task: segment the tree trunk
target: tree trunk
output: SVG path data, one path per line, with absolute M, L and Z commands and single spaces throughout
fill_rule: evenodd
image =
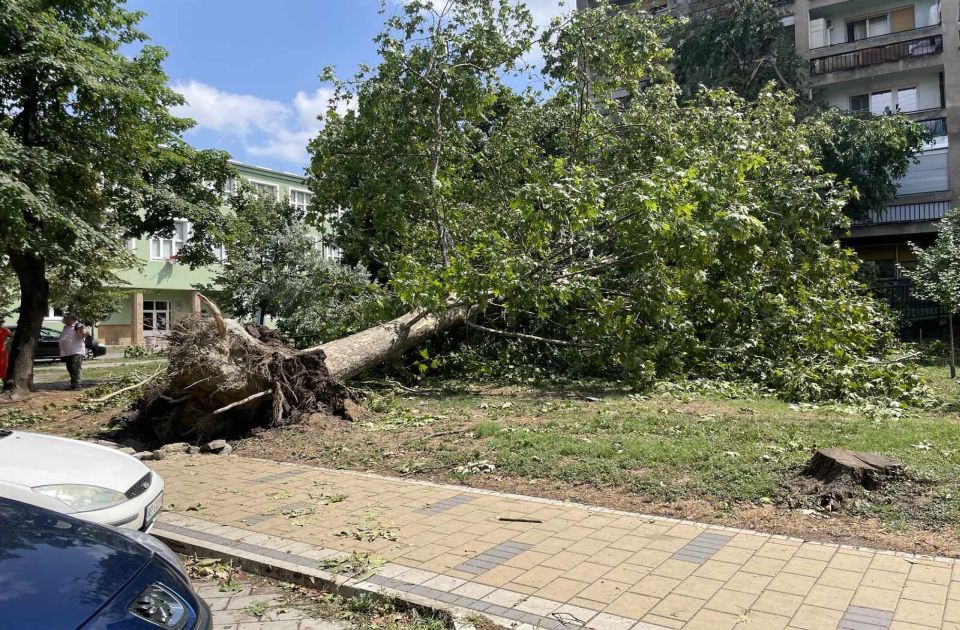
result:
M 425 314 L 408 313 L 387 323 L 302 351 L 305 355 L 322 351 L 325 356 L 325 362 L 331 376 L 337 380 L 344 381 L 418 345 L 430 337 L 464 321 L 466 313 L 465 308 L 453 308 L 440 316 Z
M 141 437 L 159 441 L 203 440 L 241 434 L 256 426 L 277 426 L 291 423 L 314 412 L 323 411 L 349 417 L 350 395 L 342 382 L 423 342 L 465 319 L 467 308 L 451 308 L 440 316 L 423 313 L 410 313 L 389 322 L 307 350 L 297 351 L 284 345 L 276 332 L 222 318 L 216 306 L 201 296 L 214 316 L 214 321 L 196 316 L 181 322 L 170 335 L 169 362 L 164 383 L 145 393 L 139 404 L 139 414 L 128 426 Z
M 949 316 L 949 330 L 950 352 L 950 375 L 951 379 L 956 379 L 956 371 L 955 348 L 954 337 L 953 316 L 953 312 Z
M 33 364 L 44 318 L 48 311 L 49 284 L 46 278 L 46 268 L 44 259 L 25 252 L 8 252 L 10 263 L 18 277 L 20 292 L 20 307 L 16 330 L 10 352 L 8 379 L 5 385 L 6 389 L 18 392 L 25 392 L 33 389 Z

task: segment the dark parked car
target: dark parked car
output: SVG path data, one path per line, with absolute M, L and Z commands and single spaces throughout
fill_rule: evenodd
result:
M 209 608 L 194 592 L 177 556 L 167 547 L 147 534 L 99 525 L 9 499 L 0 499 L 0 627 L 14 629 L 75 630 L 208 630 L 211 624 Z
M 41 331 L 40 339 L 37 348 L 35 360 L 40 361 L 59 361 L 59 340 L 60 332 L 55 330 L 43 327 Z M 86 349 L 86 358 L 91 359 L 102 356 L 106 353 L 106 348 L 102 346 L 92 335 L 87 337 L 85 341 Z M 4 326 L 13 333 L 17 327 L 16 325 Z

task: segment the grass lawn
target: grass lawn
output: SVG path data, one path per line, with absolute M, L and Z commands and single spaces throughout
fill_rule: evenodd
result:
M 151 358 L 141 359 L 102 359 L 86 360 L 83 366 L 82 377 L 84 381 L 100 381 L 121 378 L 139 373 L 146 373 L 151 374 L 156 370 L 158 365 L 166 363 L 166 359 Z M 45 383 L 69 382 L 69 378 L 64 364 L 60 362 L 37 364 L 35 368 L 35 383 Z

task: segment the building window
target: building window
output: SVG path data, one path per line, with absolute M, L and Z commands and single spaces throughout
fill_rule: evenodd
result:
M 275 200 L 279 200 L 279 188 L 277 185 L 251 180 L 248 182 L 257 194 L 269 196 Z
M 302 212 L 307 212 L 312 194 L 306 191 L 290 188 L 288 197 L 290 205 L 298 210 Z
M 906 87 L 893 90 L 887 90 L 864 94 L 853 95 L 849 98 L 850 110 L 856 112 L 869 112 L 875 115 L 889 114 L 894 111 L 913 112 L 919 110 L 918 91 L 916 87 Z
M 54 307 L 50 307 L 46 316 L 45 319 L 52 320 L 56 320 L 61 319 L 64 315 L 64 309 Z
M 850 96 L 850 110 L 854 112 L 868 112 L 870 109 L 870 98 L 868 94 L 862 94 L 858 95 Z
M 889 89 L 885 91 L 875 92 L 870 94 L 870 112 L 875 115 L 887 114 L 891 112 L 893 108 L 892 97 L 892 93 Z
M 144 331 L 151 332 L 164 332 L 169 330 L 170 322 L 170 305 L 168 301 L 143 301 L 143 322 L 142 327 Z
M 897 101 L 896 106 L 897 110 L 904 112 L 912 112 L 918 110 L 918 95 L 917 88 L 913 87 L 908 88 L 902 88 L 897 90 Z
M 328 260 L 336 261 L 340 261 L 342 258 L 342 251 L 338 248 L 330 244 L 325 243 L 323 246 L 323 257 Z
M 890 33 L 889 19 L 887 14 L 883 15 L 854 21 L 847 24 L 848 41 L 856 41 Z
M 225 182 L 223 191 L 226 196 L 232 196 L 236 192 L 237 188 L 237 180 L 234 178 L 228 178 Z
M 151 246 L 150 251 L 151 260 L 170 260 L 175 258 L 186 241 L 189 234 L 189 222 L 182 220 L 176 220 L 174 223 L 174 229 L 171 237 L 166 237 L 156 236 L 152 237 L 150 242 Z
M 211 249 L 213 255 L 216 260 L 220 263 L 224 263 L 227 259 L 227 255 L 226 250 L 224 245 L 220 244 L 221 245 L 213 245 Z

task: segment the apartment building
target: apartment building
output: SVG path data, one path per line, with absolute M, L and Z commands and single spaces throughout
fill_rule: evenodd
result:
M 810 89 L 814 98 L 844 110 L 881 115 L 899 110 L 929 128 L 934 136 L 900 183 L 897 196 L 864 220 L 857 222 L 842 241 L 854 249 L 872 272 L 875 289 L 909 320 L 934 332 L 941 326 L 944 314 L 938 305 L 920 302 L 912 297 L 909 284 L 901 277 L 900 266 L 909 266 L 913 258 L 907 243 L 928 244 L 936 237 L 938 221 L 949 208 L 960 205 L 960 12 L 960 0 L 772 0 L 788 35 L 794 39 L 798 55 L 807 60 Z M 653 13 L 668 11 L 685 16 L 722 7 L 728 0 L 622 0 L 617 4 L 636 6 Z M 587 6 L 590 0 L 578 0 L 578 8 Z
M 153 237 L 129 240 L 128 246 L 141 259 L 142 269 L 131 269 L 118 274 L 130 289 L 130 294 L 121 304 L 119 309 L 98 325 L 97 336 L 103 344 L 157 346 L 167 331 L 179 320 L 188 315 L 202 311 L 195 286 L 212 281 L 215 267 L 193 269 L 176 261 L 177 252 L 190 237 L 190 224 L 186 221 L 176 221 L 174 233 L 168 237 Z M 239 163 L 232 162 L 239 176 L 260 192 L 305 209 L 309 203 L 311 194 L 306 188 L 302 176 Z M 339 251 L 332 247 L 323 245 L 318 238 L 316 247 L 322 247 L 325 257 L 339 259 Z M 58 328 L 59 311 L 51 309 L 49 327 Z M 236 189 L 238 182 L 232 179 L 227 186 L 227 194 Z M 216 253 L 221 258 L 226 254 L 221 250 Z

